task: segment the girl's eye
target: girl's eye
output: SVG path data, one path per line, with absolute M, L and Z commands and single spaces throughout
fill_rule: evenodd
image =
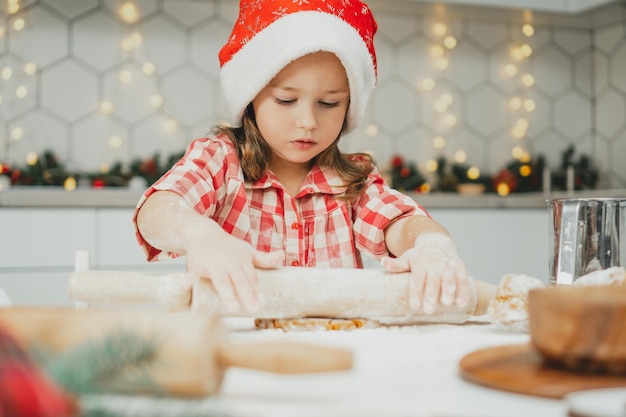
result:
M 333 108 L 339 106 L 340 103 L 338 102 L 323 102 L 323 101 L 319 103 L 324 107 Z
M 274 99 L 277 104 L 282 105 L 288 105 L 296 101 L 294 100 L 285 100 L 275 97 Z

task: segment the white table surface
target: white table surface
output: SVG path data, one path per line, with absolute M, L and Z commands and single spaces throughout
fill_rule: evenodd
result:
M 247 342 L 289 340 L 345 348 L 354 352 L 354 367 L 351 371 L 300 375 L 281 375 L 244 369 L 228 368 L 219 398 L 222 407 L 236 417 L 409 417 L 429 416 L 434 417 L 566 417 L 568 407 L 566 401 L 516 394 L 481 386 L 463 379 L 459 374 L 459 362 L 465 354 L 486 347 L 529 342 L 529 335 L 505 331 L 484 320 L 474 319 L 460 325 L 446 324 L 384 327 L 346 331 L 311 330 L 307 331 L 255 330 L 253 322 L 245 319 L 227 319 L 224 324 L 230 329 L 232 342 Z

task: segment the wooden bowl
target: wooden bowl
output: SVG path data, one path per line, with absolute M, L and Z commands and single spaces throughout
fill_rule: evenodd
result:
M 532 345 L 548 362 L 576 371 L 626 374 L 626 287 L 610 285 L 577 286 L 558 285 L 530 290 L 528 299 L 529 327 Z

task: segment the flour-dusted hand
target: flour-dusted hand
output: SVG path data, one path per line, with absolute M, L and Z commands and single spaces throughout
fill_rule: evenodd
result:
M 414 242 L 413 247 L 407 250 L 398 258 L 385 257 L 381 261 L 383 266 L 391 272 L 405 272 L 410 271 L 411 275 L 409 293 L 411 307 L 415 309 L 422 308 L 425 313 L 430 314 L 435 313 L 438 303 L 448 306 L 454 304 L 461 308 L 465 307 L 468 303 L 469 285 L 469 277 L 464 263 L 459 257 L 454 243 L 448 234 L 436 232 L 425 232 L 418 235 Z
M 258 286 L 256 268 L 270 268 L 282 265 L 284 255 L 280 252 L 266 253 L 255 250 L 252 245 L 227 233 L 213 220 L 200 214 L 179 195 L 168 191 L 156 191 L 143 205 L 137 216 L 137 229 L 145 241 L 171 254 L 187 255 L 187 271 L 196 279 L 209 279 L 229 311 L 235 312 L 242 306 L 249 311 L 255 311 L 261 307 L 263 302 Z
M 220 229 L 215 231 L 214 235 L 204 236 L 192 243 L 186 253 L 187 257 L 187 270 L 197 279 L 209 279 L 229 312 L 237 312 L 242 306 L 250 312 L 258 311 L 263 306 L 265 301 L 259 289 L 256 268 L 273 268 L 281 265 L 283 257 L 282 252 L 266 253 L 255 250 L 250 244 L 232 236 Z

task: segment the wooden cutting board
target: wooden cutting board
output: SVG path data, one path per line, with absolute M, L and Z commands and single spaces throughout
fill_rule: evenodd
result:
M 626 386 L 626 375 L 608 375 L 588 373 L 579 373 L 547 365 L 539 353 L 529 344 L 517 344 L 492 347 L 475 351 L 464 356 L 459 363 L 461 376 L 469 381 L 492 388 L 522 394 L 558 399 L 562 398 L 571 392 L 590 389 Z

